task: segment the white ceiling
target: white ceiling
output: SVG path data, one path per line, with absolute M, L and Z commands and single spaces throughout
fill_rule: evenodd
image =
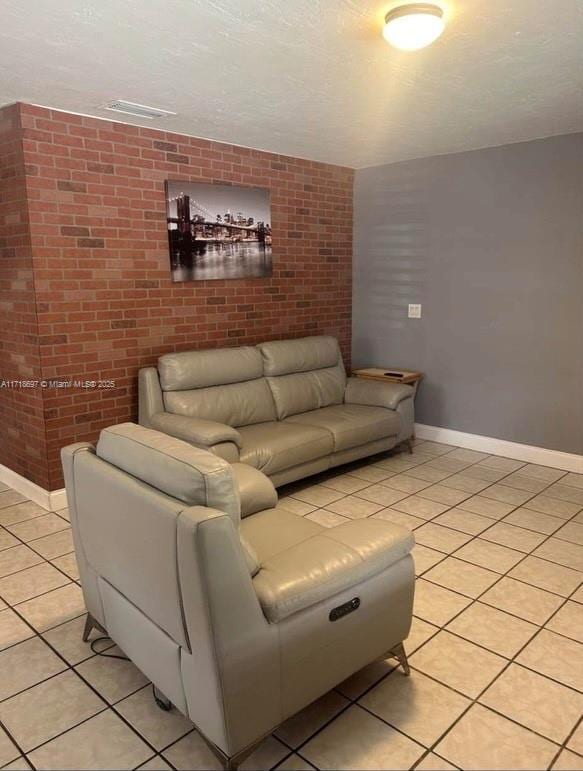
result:
M 398 52 L 380 37 L 384 12 L 398 3 L 379 0 L 40 0 L 0 0 L 0 105 L 19 100 L 102 117 L 117 117 L 99 107 L 110 99 L 123 99 L 176 111 L 178 116 L 155 121 L 125 119 L 121 120 L 298 156 L 357 167 L 525 140 L 583 129 L 583 0 L 444 0 L 448 26 L 439 41 L 419 52 Z

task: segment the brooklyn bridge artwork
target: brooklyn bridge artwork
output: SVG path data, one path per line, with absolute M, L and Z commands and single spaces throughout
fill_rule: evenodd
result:
M 236 186 L 170 181 L 166 181 L 167 219 L 172 281 L 179 282 L 197 280 L 228 279 L 271 276 L 272 270 L 270 191 L 266 189 Z

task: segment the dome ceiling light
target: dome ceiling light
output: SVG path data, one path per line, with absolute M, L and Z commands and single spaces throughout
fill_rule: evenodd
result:
M 408 3 L 394 8 L 386 14 L 383 36 L 390 44 L 399 49 L 408 51 L 417 50 L 433 43 L 441 34 L 445 26 L 442 8 L 434 3 Z

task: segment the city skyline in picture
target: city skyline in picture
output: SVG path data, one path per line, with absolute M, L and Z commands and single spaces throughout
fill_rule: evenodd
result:
M 166 186 L 167 219 L 172 280 L 176 282 L 200 280 L 271 276 L 272 272 L 271 223 L 270 190 L 261 188 L 176 181 L 167 181 Z

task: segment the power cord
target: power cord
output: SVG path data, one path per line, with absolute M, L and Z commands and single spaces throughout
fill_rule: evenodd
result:
M 103 636 L 94 639 L 90 643 L 90 647 L 93 652 L 97 655 L 126 661 L 130 661 L 130 659 L 123 655 L 108 653 L 106 649 L 105 651 L 98 650 L 93 646 L 100 642 L 107 641 L 114 642 L 107 636 Z

